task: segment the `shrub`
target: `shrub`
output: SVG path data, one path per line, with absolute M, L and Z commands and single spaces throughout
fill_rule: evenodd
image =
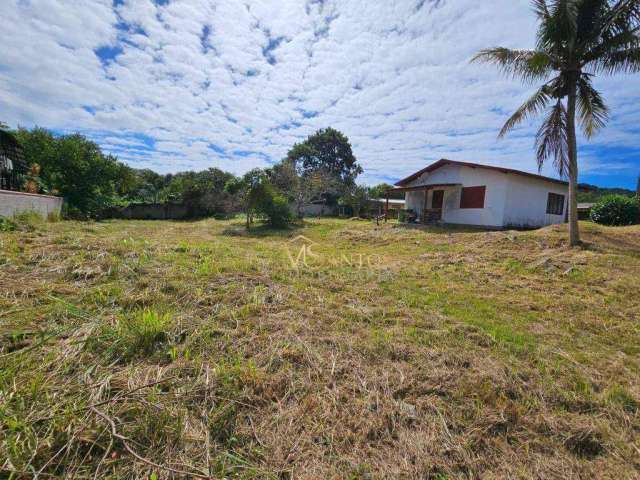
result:
M 591 220 L 600 224 L 614 226 L 630 225 L 638 222 L 640 215 L 640 209 L 636 199 L 619 195 L 612 195 L 601 198 L 592 208 L 590 214 Z
M 278 228 L 282 228 L 287 226 L 292 220 L 292 212 L 287 199 L 279 193 L 271 192 L 262 207 L 262 212 L 271 227 Z

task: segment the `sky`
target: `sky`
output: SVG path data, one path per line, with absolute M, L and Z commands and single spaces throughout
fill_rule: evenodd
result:
M 162 173 L 217 167 L 238 174 L 255 167 L 267 167 L 283 158 L 290 147 L 322 127 L 332 126 L 347 135 L 364 173 L 357 179 L 362 183 L 394 182 L 441 158 L 490 164 L 537 172 L 533 147 L 537 120 L 523 125 L 505 139 L 497 140 L 497 133 L 507 118 L 535 89 L 498 73 L 494 67 L 468 62 L 479 49 L 495 46 L 530 48 L 534 45 L 536 22 L 528 0 L 136 0 L 0 0 L 0 119 L 11 126 L 42 126 L 60 133 L 81 132 L 100 144 L 103 149 L 135 168 L 150 168 Z M 605 186 L 635 188 L 640 169 L 640 74 L 595 79 L 612 112 L 608 127 L 589 142 L 580 137 L 580 181 Z M 541 173 L 555 175 L 549 164 Z

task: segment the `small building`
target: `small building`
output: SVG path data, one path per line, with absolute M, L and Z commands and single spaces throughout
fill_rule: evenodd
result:
M 396 183 L 392 191 L 405 193 L 406 209 L 414 212 L 419 222 L 453 224 L 499 229 L 504 228 L 535 228 L 565 222 L 567 217 L 568 183 L 564 181 L 514 169 L 442 159 Z
M 578 203 L 577 205 L 578 217 L 581 220 L 586 220 L 590 218 L 590 212 L 595 203 Z

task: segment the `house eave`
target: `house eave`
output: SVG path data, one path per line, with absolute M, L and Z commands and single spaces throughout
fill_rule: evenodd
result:
M 418 178 L 425 173 L 431 172 L 446 165 L 454 165 L 472 168 L 478 168 L 495 171 L 507 174 L 513 174 L 550 182 L 567 186 L 568 182 L 561 180 L 532 173 L 513 169 L 467 162 L 456 161 L 447 159 L 441 159 L 434 163 L 395 183 L 395 186 L 400 187 L 404 187 L 410 182 Z

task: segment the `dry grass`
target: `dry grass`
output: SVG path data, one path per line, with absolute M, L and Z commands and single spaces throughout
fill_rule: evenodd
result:
M 586 247 L 566 249 L 563 225 L 532 232 L 473 232 L 462 230 L 413 230 L 390 224 L 378 228 L 364 221 L 315 220 L 294 231 L 244 233 L 240 221 L 168 222 L 118 221 L 99 223 L 59 222 L 0 234 L 0 475 L 82 478 L 545 478 L 639 478 L 640 470 L 640 227 L 606 228 L 583 224 Z M 317 243 L 298 257 L 303 239 L 288 241 L 301 234 Z

